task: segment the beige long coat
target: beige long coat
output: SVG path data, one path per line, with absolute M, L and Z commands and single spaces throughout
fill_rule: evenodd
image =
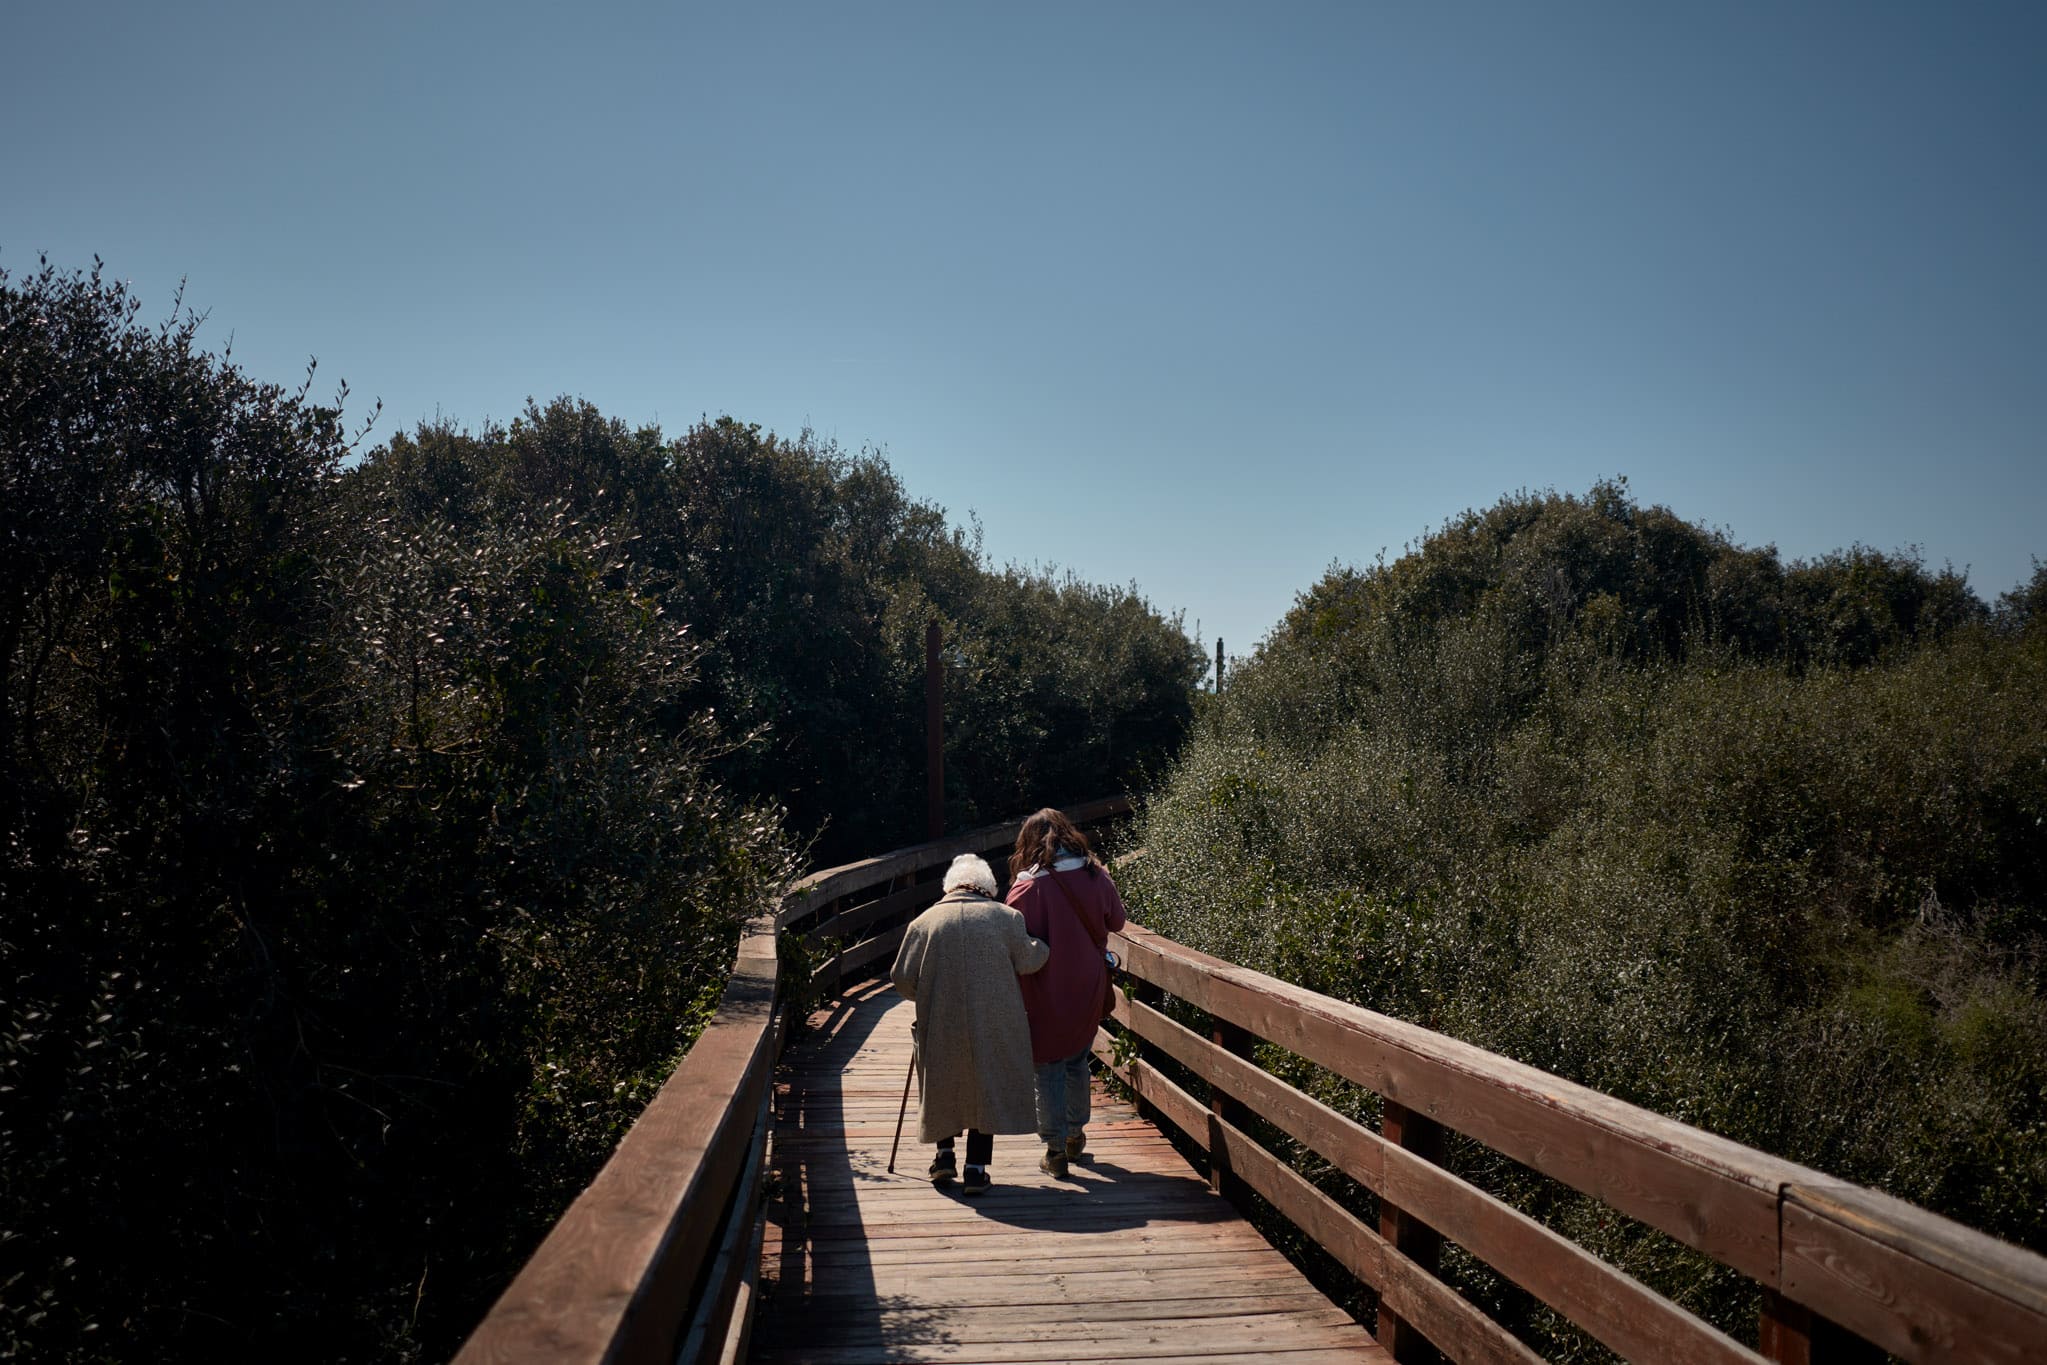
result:
M 921 1090 L 919 1138 L 930 1143 L 970 1128 L 989 1133 L 1035 1133 L 1035 1078 L 1029 1027 L 1016 977 L 1039 970 L 1049 958 L 1049 946 L 1027 933 L 1021 913 L 967 888 L 947 894 L 910 924 L 890 974 L 896 989 L 916 1004 L 917 1061 Z

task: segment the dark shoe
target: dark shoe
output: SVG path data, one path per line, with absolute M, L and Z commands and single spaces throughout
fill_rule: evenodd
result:
M 1059 1148 L 1048 1147 L 1040 1162 L 1040 1169 L 1057 1179 L 1067 1178 L 1069 1171 L 1067 1158 L 1064 1151 Z
M 969 1196 L 983 1194 L 989 1187 L 991 1182 L 985 1167 L 970 1164 L 965 1167 L 965 1172 L 962 1184 L 962 1192 Z
M 1068 1162 L 1077 1161 L 1085 1152 L 1086 1139 L 1083 1131 L 1076 1131 L 1065 1139 L 1064 1148 L 1064 1153 Z
M 931 1182 L 936 1186 L 943 1186 L 953 1182 L 957 1172 L 955 1153 L 948 1149 L 940 1149 L 927 1171 Z

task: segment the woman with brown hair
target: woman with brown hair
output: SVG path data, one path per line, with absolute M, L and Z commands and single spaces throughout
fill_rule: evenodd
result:
M 1005 901 L 1022 913 L 1028 934 L 1051 945 L 1050 959 L 1040 971 L 1020 979 L 1037 1076 L 1036 1126 L 1047 1147 L 1040 1168 L 1057 1177 L 1066 1177 L 1069 1163 L 1082 1155 L 1090 1109 L 1089 1057 L 1097 1026 L 1111 1000 L 1106 951 L 1108 934 L 1125 926 L 1125 910 L 1112 879 L 1080 830 L 1060 811 L 1047 807 L 1030 816 L 1021 828 L 1009 866 L 1012 883 Z

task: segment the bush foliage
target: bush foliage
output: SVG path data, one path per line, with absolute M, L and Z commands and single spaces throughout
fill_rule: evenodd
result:
M 928 614 L 943 619 L 972 686 L 957 699 L 949 806 L 958 819 L 1099 794 L 1169 751 L 1186 725 L 1201 651 L 1133 593 L 992 568 L 936 509 L 909 498 L 884 463 L 721 418 L 672 440 L 562 399 L 476 433 L 429 424 L 354 462 L 339 408 L 256 381 L 198 347 L 192 314 L 148 330 L 122 285 L 48 267 L 16 280 L 0 272 L 0 1315 L 0 1356 L 42 1359 L 156 1358 L 393 1359 L 448 1355 L 683 1053 L 724 982 L 740 920 L 768 905 L 821 827 L 824 854 L 904 842 L 921 834 L 923 630 Z
M 1309 987 L 1432 1027 L 1740 1141 L 1878 1187 L 2016 1242 L 2047 1251 L 2047 636 L 2040 575 L 1988 611 L 1956 575 L 1863 548 L 1790 565 L 1633 502 L 1617 482 L 1584 496 L 1522 495 L 1455 520 L 1396 562 L 1330 572 L 1232 680 L 1147 812 L 1125 891 L 1139 919 L 1164 934 Z M 1755 1315 L 1741 1285 L 1667 1241 L 1473 1149 L 1460 1157 L 1475 1174 L 1742 1336 Z M 1545 1315 L 1514 1304 L 1466 1257 L 1462 1284 L 1567 1359 L 1587 1346 Z

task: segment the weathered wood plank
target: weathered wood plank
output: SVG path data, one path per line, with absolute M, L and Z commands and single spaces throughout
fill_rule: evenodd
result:
M 999 1262 L 1001 1273 L 952 1276 L 920 1266 L 853 1282 L 858 1291 L 821 1279 L 804 1298 L 805 1313 L 859 1305 L 871 1310 L 877 1298 L 913 1292 L 945 1302 L 952 1308 L 1078 1305 L 1088 1314 L 1127 1315 L 1185 1299 L 1205 1305 L 1203 1311 L 1224 1311 L 1216 1305 L 1243 1304 L 1229 1312 L 1273 1312 L 1289 1306 L 1327 1307 L 1327 1300 L 1294 1277 L 1272 1273 L 1219 1277 L 1213 1267 L 1196 1267 L 1173 1272 L 1153 1271 L 1134 1261 L 1122 1261 L 1109 1269 L 1080 1273 L 1064 1270 L 1056 1276 L 1041 1275 L 1042 1262 Z
M 1820 1181 L 1787 1187 L 1783 1215 L 1783 1294 L 1907 1361 L 1949 1361 L 2004 1365 L 2047 1360 L 2047 1304 L 2043 1304 L 2042 1277 L 2027 1253 L 1967 1230 L 1893 1198 L 1839 1182 Z
M 1283 1315 L 1261 1315 L 1248 1319 L 1204 1319 L 1193 1325 L 1183 1321 L 1056 1324 L 1028 1336 L 1021 1328 L 1013 1340 L 954 1339 L 953 1332 L 972 1332 L 971 1326 L 906 1318 L 890 1338 L 879 1333 L 855 1338 L 839 1324 L 820 1325 L 812 1334 L 792 1342 L 792 1354 L 782 1356 L 770 1342 L 757 1338 L 756 1359 L 765 1363 L 789 1358 L 813 1365 L 847 1365 L 879 1359 L 904 1362 L 951 1361 L 995 1362 L 1125 1360 L 1172 1358 L 1199 1359 L 1214 1353 L 1284 1352 L 1291 1346 L 1340 1349 L 1355 1337 L 1356 1325 L 1319 1319 L 1311 1324 L 1293 1324 Z M 1375 1360 L 1384 1358 L 1359 1354 L 1358 1359 Z
M 1126 1229 L 1113 1232 L 1062 1233 L 1040 1230 L 1011 1250 L 982 1241 L 964 1242 L 955 1236 L 894 1239 L 867 1249 L 806 1242 L 798 1230 L 785 1245 L 769 1237 L 770 1249 L 786 1245 L 804 1252 L 813 1264 L 835 1272 L 842 1268 L 878 1275 L 898 1265 L 942 1264 L 962 1274 L 982 1272 L 983 1265 L 1001 1267 L 1010 1262 L 1058 1258 L 1065 1262 L 1118 1260 L 1184 1258 L 1190 1262 L 1224 1263 L 1232 1258 L 1249 1266 L 1263 1263 L 1252 1257 L 1248 1262 L 1240 1253 L 1264 1246 L 1264 1242 L 1246 1225 L 1234 1230 L 1210 1228 L 1190 1237 L 1184 1229 Z M 970 1262 L 959 1254 L 969 1249 L 977 1253 Z
M 1186 1324 L 1189 1330 L 1205 1333 L 1212 1326 L 1257 1328 L 1257 1318 L 1283 1315 L 1293 1322 L 1319 1326 L 1346 1325 L 1350 1320 L 1321 1296 L 1310 1291 L 1283 1297 L 1252 1298 L 1204 1296 L 1097 1302 L 1082 1301 L 952 1304 L 941 1329 L 953 1342 L 983 1341 L 1016 1342 L 1122 1335 L 1152 1327 Z M 784 1319 L 776 1339 L 813 1337 L 820 1327 L 828 1327 L 834 1345 L 862 1340 L 885 1341 L 906 1326 L 919 1328 L 931 1325 L 931 1310 L 917 1306 L 879 1308 L 871 1299 L 814 1297 L 807 1301 L 800 1319 Z
M 849 909 L 821 922 L 804 933 L 805 941 L 814 943 L 829 937 L 851 942 L 865 928 L 893 915 L 914 909 L 920 910 L 934 903 L 942 894 L 940 882 L 934 880 L 912 886 Z
M 812 974 L 812 980 L 831 980 L 843 977 L 881 960 L 892 960 L 897 949 L 906 935 L 908 924 L 897 926 L 847 949 L 819 966 Z

